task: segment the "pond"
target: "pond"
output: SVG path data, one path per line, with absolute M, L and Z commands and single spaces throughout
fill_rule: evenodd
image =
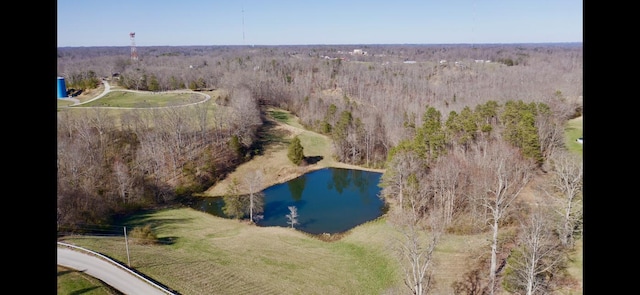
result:
M 332 234 L 346 231 L 358 225 L 375 219 L 383 214 L 385 209 L 385 204 L 379 195 L 381 189 L 378 185 L 380 181 L 381 173 L 357 170 L 337 168 L 324 168 L 306 174 L 287 182 L 269 187 L 262 191 L 264 196 L 263 217 L 255 223 L 260 226 L 273 226 L 290 227 L 287 216 L 290 212 L 289 206 L 295 206 L 298 214 L 296 229 L 313 234 L 328 233 Z M 224 198 L 218 197 L 216 198 L 204 198 L 193 203 L 191 207 L 222 217 L 227 217 L 222 209 L 225 205 Z

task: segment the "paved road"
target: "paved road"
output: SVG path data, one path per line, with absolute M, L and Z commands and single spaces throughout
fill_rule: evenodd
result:
M 66 100 L 73 101 L 74 103 L 72 106 L 80 105 L 98 99 L 107 94 L 110 90 L 110 84 L 106 81 L 103 80 L 102 83 L 105 87 L 104 91 L 96 97 L 84 102 L 79 102 L 81 101 L 76 98 L 71 97 L 61 98 L 57 98 L 61 100 Z
M 58 247 L 57 253 L 58 265 L 81 271 L 98 279 L 126 294 L 143 294 L 147 295 L 160 294 L 174 294 L 152 285 L 134 274 L 122 268 L 93 255 L 77 251 L 62 247 Z M 65 98 L 75 102 L 73 106 L 84 104 L 101 98 L 112 90 L 108 81 L 103 81 L 105 88 L 101 94 L 87 101 L 81 103 L 78 99 L 72 98 Z M 207 99 L 191 104 L 201 103 L 210 99 L 209 95 L 204 94 Z M 134 92 L 144 92 L 142 91 L 124 90 Z
M 131 272 L 124 269 L 96 256 L 84 253 L 74 250 L 62 247 L 57 247 L 57 264 L 63 266 L 83 272 L 100 280 L 126 294 L 137 294 L 152 295 L 156 294 L 160 295 L 173 294 L 150 284 Z

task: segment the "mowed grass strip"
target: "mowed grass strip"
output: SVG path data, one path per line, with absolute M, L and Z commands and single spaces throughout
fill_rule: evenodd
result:
M 101 98 L 77 107 L 122 107 L 126 108 L 147 107 L 161 107 L 195 103 L 205 99 L 205 95 L 195 92 L 190 92 L 186 93 L 180 92 L 164 92 L 160 93 L 154 92 L 141 92 L 117 91 L 111 91 Z
M 130 266 L 182 294 L 379 294 L 400 282 L 396 262 L 378 242 L 387 240 L 380 236 L 372 241 L 365 238 L 372 232 L 382 233 L 374 227 L 387 227 L 383 221 L 362 227 L 368 234 L 360 234 L 334 242 L 326 242 L 294 229 L 279 227 L 260 227 L 233 220 L 221 218 L 189 208 L 179 208 L 156 211 L 137 216 L 127 228 L 133 228 L 134 224 L 151 224 L 162 244 L 140 245 L 129 239 Z M 127 263 L 127 253 L 124 237 L 67 237 L 65 241 L 97 251 L 123 262 Z
M 85 115 L 96 116 L 107 116 L 111 118 L 117 127 L 121 126 L 120 120 L 123 115 L 132 114 L 137 114 L 148 119 L 144 119 L 153 127 L 153 121 L 149 117 L 169 116 L 188 116 L 191 118 L 197 118 L 203 110 L 201 109 L 206 109 L 207 115 L 207 127 L 212 128 L 218 125 L 224 125 L 226 122 L 218 122 L 225 119 L 220 115 L 230 111 L 228 107 L 217 104 L 216 100 L 223 94 L 223 90 L 215 90 L 198 93 L 183 93 L 182 96 L 187 95 L 198 95 L 192 100 L 203 101 L 205 97 L 204 94 L 209 95 L 212 99 L 195 104 L 189 104 L 185 99 L 176 93 L 170 95 L 162 96 L 164 94 L 152 93 L 117 91 L 112 91 L 104 97 L 90 103 L 58 109 L 58 113 L 64 113 L 65 116 L 79 116 L 79 118 Z M 114 97 L 110 98 L 111 102 L 105 102 L 104 99 L 116 92 L 125 93 L 127 94 L 120 98 L 122 101 Z M 162 106 L 179 106 L 176 108 L 156 108 Z M 134 101 L 140 102 L 131 107 Z M 151 97 L 151 101 L 144 101 Z M 160 95 L 161 97 L 155 98 L 156 95 Z M 198 128 L 195 123 L 193 128 Z
M 577 139 L 583 137 L 583 117 L 581 116 L 576 118 L 575 118 L 568 121 L 565 128 L 565 144 L 568 150 L 582 155 L 583 151 L 583 144 L 577 142 Z

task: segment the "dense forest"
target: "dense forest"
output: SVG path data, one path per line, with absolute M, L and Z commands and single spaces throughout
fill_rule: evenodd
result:
M 562 284 L 563 259 L 581 233 L 582 158 L 568 152 L 564 146 L 564 127 L 567 120 L 582 115 L 583 67 L 583 44 L 421 45 L 231 46 L 137 47 L 138 60 L 131 60 L 129 47 L 58 48 L 58 75 L 65 78 L 68 90 L 78 93 L 97 87 L 103 79 L 123 88 L 156 92 L 183 89 L 202 91 L 221 88 L 225 93 L 211 102 L 214 112 L 207 104 L 184 108 L 130 110 L 115 118 L 101 108 L 88 108 L 81 112 L 58 109 L 57 218 L 59 232 L 83 231 L 83 224 L 108 224 L 115 215 L 141 208 L 171 204 L 192 193 L 203 191 L 261 150 L 256 144 L 259 129 L 263 126 L 265 107 L 272 106 L 292 111 L 306 128 L 332 138 L 335 160 L 365 167 L 386 169 L 381 182 L 385 199 L 399 208 L 388 216 L 410 237 L 422 229 L 434 232 L 430 246 L 437 244 L 437 233 L 461 234 L 493 231 L 491 254 L 484 264 L 490 274 L 485 283 L 476 286 L 472 277 L 483 275 L 469 271 L 470 279 L 458 285 L 459 294 L 494 294 L 500 272 L 503 289 L 524 294 L 544 294 Z M 406 282 L 415 294 L 429 293 L 428 273 L 419 267 L 428 263 L 429 250 L 408 237 L 406 248 L 417 272 Z M 536 194 L 552 197 L 557 205 L 543 210 L 515 197 L 532 185 Z M 500 229 L 515 226 L 519 233 L 508 246 L 498 236 Z M 511 251 L 498 250 L 509 246 Z

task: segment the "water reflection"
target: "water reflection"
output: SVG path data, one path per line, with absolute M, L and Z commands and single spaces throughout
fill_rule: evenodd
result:
M 326 168 L 314 171 L 285 183 L 272 186 L 263 191 L 264 203 L 263 218 L 256 223 L 261 226 L 275 226 L 288 227 L 286 215 L 290 213 L 289 206 L 296 206 L 298 213 L 298 223 L 296 229 L 314 234 L 344 232 L 358 225 L 376 218 L 382 215 L 385 207 L 384 202 L 378 197 L 380 190 L 378 185 L 382 173 L 336 168 Z M 211 213 L 217 216 L 228 217 L 221 208 L 228 207 L 224 198 L 207 198 L 194 204 L 194 208 Z M 239 200 L 226 200 L 231 204 L 243 203 Z
M 302 197 L 302 193 L 304 190 L 307 177 L 306 175 L 303 175 L 299 177 L 287 182 L 288 187 L 290 191 L 292 197 L 294 201 L 300 201 Z

